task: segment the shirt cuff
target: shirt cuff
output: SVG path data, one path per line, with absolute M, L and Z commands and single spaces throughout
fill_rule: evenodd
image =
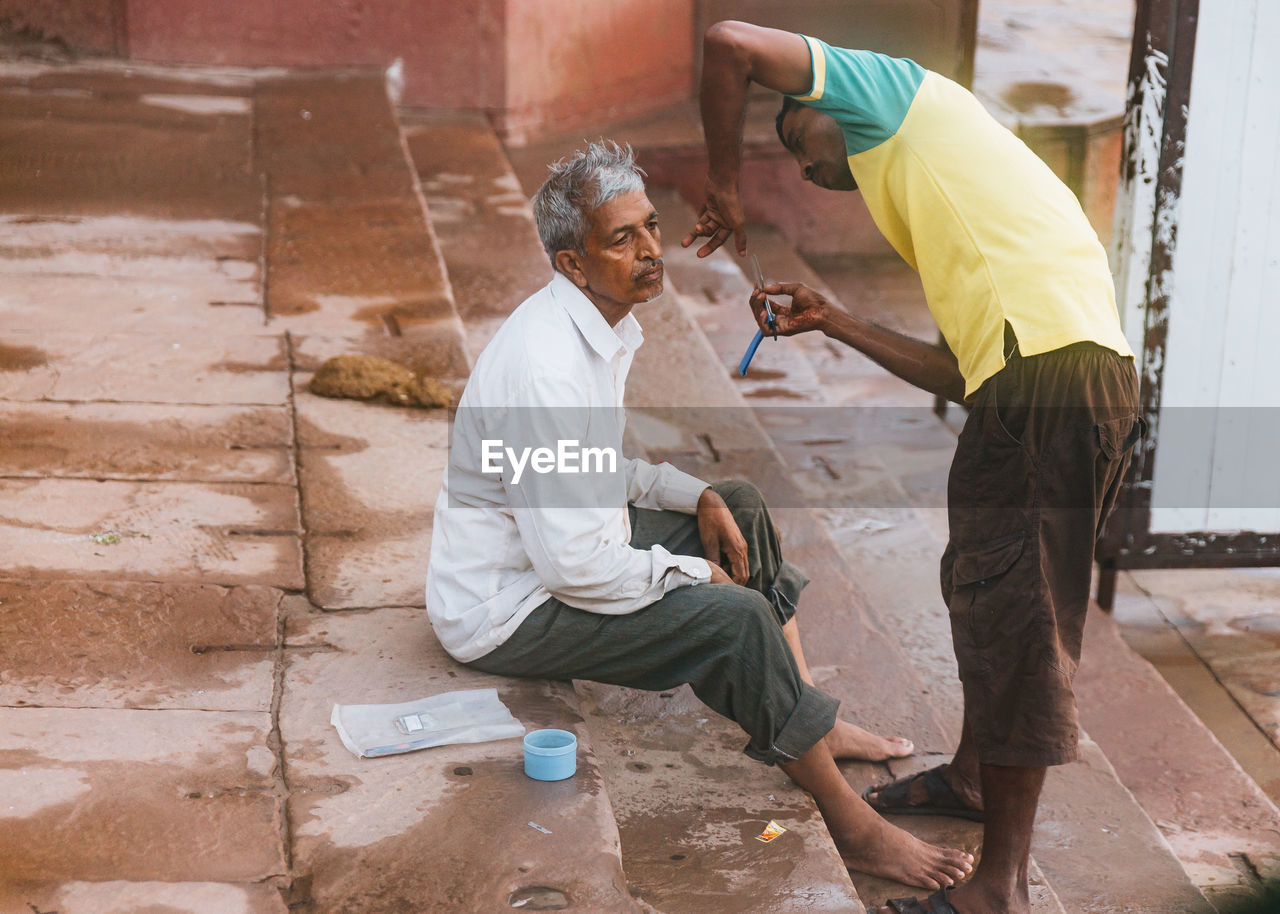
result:
M 673 464 L 663 463 L 658 468 L 662 475 L 661 482 L 661 507 L 666 510 L 672 510 L 687 514 L 696 514 L 698 502 L 702 492 L 709 488 L 710 484 L 678 469 Z
M 664 593 L 668 593 L 676 588 L 708 583 L 712 577 L 709 565 L 705 559 L 696 556 L 678 555 L 671 555 L 673 566 L 668 573 L 664 582 Z

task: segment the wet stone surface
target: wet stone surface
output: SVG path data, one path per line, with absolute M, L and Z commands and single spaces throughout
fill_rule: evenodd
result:
M 476 354 L 488 339 L 489 329 L 552 277 L 551 265 L 539 241 L 526 198 L 512 172 L 502 147 L 484 117 L 460 115 L 416 118 L 406 125 L 405 134 L 448 269 L 459 312 L 467 323 Z
M 307 585 L 313 602 L 328 608 L 422 604 L 433 509 L 447 458 L 449 424 L 444 410 L 405 410 L 379 404 L 322 398 L 306 392 L 306 376 L 298 376 L 297 406 L 301 452 L 300 472 L 310 576 Z
M 130 914 L 134 912 L 162 911 L 166 914 L 204 914 L 213 910 L 225 914 L 286 914 L 288 908 L 280 891 L 272 884 L 233 884 L 210 882 L 177 882 L 107 880 L 103 881 L 72 881 L 62 884 L 40 883 L 12 883 L 0 888 L 0 904 L 5 910 L 51 912 L 59 914 Z
M 567 684 L 489 676 L 458 665 L 438 647 L 422 610 L 380 609 L 367 612 L 323 615 L 299 614 L 289 621 L 288 644 L 296 646 L 287 668 L 281 717 L 290 779 L 295 871 L 309 875 L 309 910 L 403 911 L 419 908 L 425 898 L 442 909 L 500 911 L 513 893 L 539 886 L 563 894 L 578 910 L 632 910 L 623 882 L 616 831 L 588 737 Z M 523 775 L 520 739 L 453 745 L 375 759 L 358 759 L 344 747 L 328 722 L 333 703 L 391 703 L 448 691 L 496 687 L 501 700 L 529 730 L 550 727 L 573 730 L 579 738 L 578 771 L 570 780 L 536 782 Z M 431 847 L 430 865 L 423 865 L 423 847 Z
M 229 584 L 266 584 L 295 589 L 303 584 L 296 495 L 293 486 L 208 483 L 147 483 L 69 479 L 0 479 L 0 495 L 9 507 L 0 525 L 0 553 L 17 557 L 10 566 L 9 573 L 47 579 L 71 577 Z
M 63 77 L 63 91 L 55 93 L 11 85 L 0 88 L 5 116 L 0 119 L 0 195 L 6 210 L 33 213 L 93 215 L 127 213 L 177 219 L 215 216 L 256 221 L 262 192 L 252 163 L 250 99 L 226 94 L 203 111 L 183 110 L 183 105 L 166 104 L 165 93 L 153 93 L 122 76 L 112 90 L 101 87 L 98 75 L 87 73 L 77 80 L 70 72 Z M 182 97 L 201 94 L 188 87 Z
M 70 581 L 0 581 L 0 705 L 9 706 L 239 710 L 269 711 L 271 703 L 278 591 L 269 588 Z
M 286 404 L 289 390 L 287 346 L 283 337 L 262 335 L 220 337 L 187 329 L 170 333 L 129 332 L 77 333 L 64 329 L 70 322 L 59 322 L 60 329 L 43 332 L 25 329 L 5 333 L 6 347 L 0 350 L 0 395 L 8 400 L 115 401 L 210 404 Z
M 0 822 L 0 859 L 6 860 L 6 878 L 31 881 L 130 880 L 253 882 L 285 871 L 279 842 L 280 802 L 273 790 L 274 758 L 265 745 L 270 725 L 269 714 L 242 712 L 0 708 L 0 746 L 13 747 L 0 750 Z
M 23 403 L 0 401 L 0 421 L 10 433 L 0 443 L 0 476 L 264 482 L 287 484 L 293 483 L 291 417 L 282 408 L 98 403 Z
M 705 708 L 686 686 L 668 693 L 650 693 L 592 683 L 577 683 L 618 823 L 628 880 L 636 897 L 660 911 L 714 911 L 797 910 L 861 912 L 863 908 L 812 801 L 777 768 L 762 765 L 741 753 L 746 739 L 739 727 Z M 772 819 L 789 830 L 767 845 L 755 839 Z

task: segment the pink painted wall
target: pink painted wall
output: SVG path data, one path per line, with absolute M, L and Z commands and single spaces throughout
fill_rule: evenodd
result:
M 518 142 L 528 134 L 544 130 L 560 131 L 583 125 L 657 110 L 688 95 L 693 85 L 695 0 L 507 0 L 507 85 L 505 110 L 499 114 L 499 125 L 509 140 Z
M 505 0 L 222 0 L 127 0 L 129 56 L 139 60 L 247 65 L 367 65 L 384 67 L 403 57 L 405 69 L 404 104 L 446 108 L 498 108 L 503 106 L 504 76 Z
M 128 55 L 139 60 L 247 65 L 368 65 L 386 67 L 397 58 L 404 59 L 404 104 L 423 108 L 482 109 L 493 114 L 500 130 L 514 142 L 537 133 L 652 111 L 687 95 L 693 82 L 694 0 L 324 0 L 116 0 L 127 5 Z

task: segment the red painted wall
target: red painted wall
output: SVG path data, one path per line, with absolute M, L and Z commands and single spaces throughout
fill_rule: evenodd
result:
M 137 60 L 198 62 L 235 65 L 389 65 L 397 58 L 404 59 L 404 104 L 414 107 L 487 110 L 494 115 L 500 129 L 513 141 L 538 132 L 656 110 L 690 92 L 693 76 L 695 0 L 365 0 L 152 0 L 117 0 L 127 4 L 128 54 Z
M 130 57 L 142 60 L 173 62 L 178 61 L 239 65 L 389 65 L 397 58 L 404 59 L 404 104 L 445 108 L 500 108 L 504 101 L 504 0 L 234 0 L 127 0 Z
M 510 140 L 518 141 L 525 135 L 541 130 L 560 131 L 625 116 L 655 111 L 688 95 L 693 85 L 695 0 L 507 0 L 507 86 L 505 110 L 500 114 L 499 125 Z

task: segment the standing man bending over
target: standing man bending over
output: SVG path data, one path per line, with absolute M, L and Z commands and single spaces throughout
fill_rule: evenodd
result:
M 964 729 L 952 763 L 866 793 L 873 807 L 886 812 L 931 812 L 985 819 L 982 859 L 970 882 L 950 892 L 934 893 L 927 907 L 914 899 L 896 899 L 883 911 L 985 914 L 1029 912 L 1027 872 L 1033 823 L 1047 766 L 1067 763 L 1077 756 L 1078 724 L 1072 683 L 1079 657 L 1095 542 L 1109 513 L 1140 425 L 1133 357 L 1120 328 L 1106 256 L 1074 196 L 1025 145 L 993 120 L 967 90 L 909 60 L 831 47 L 815 38 L 724 21 L 706 33 L 701 99 L 709 162 L 705 206 L 683 245 L 708 238 L 698 253 L 705 256 L 734 236 L 739 255 L 747 250 L 739 185 L 744 96 L 751 81 L 787 95 L 777 120 L 779 138 L 799 163 L 803 178 L 830 190 L 860 190 L 875 222 L 900 255 L 917 270 L 947 349 L 899 335 L 841 310 L 803 284 L 775 283 L 763 291 L 792 297 L 790 306 L 774 305 L 780 335 L 817 330 L 862 352 L 915 386 L 973 407 L 957 446 L 948 484 L 950 540 L 940 564 L 965 702 Z M 752 307 L 763 330 L 763 294 L 753 294 Z
M 584 679 L 661 691 L 688 682 L 701 701 L 748 732 L 747 755 L 782 769 L 814 797 L 848 866 L 929 888 L 952 884 L 971 869 L 969 854 L 928 845 L 886 822 L 849 788 L 833 758 L 885 759 L 911 753 L 908 740 L 882 738 L 836 718 L 837 702 L 814 687 L 805 665 L 793 613 L 807 577 L 783 558 L 774 525 L 755 487 L 741 481 L 709 485 L 669 465 L 623 460 L 619 472 L 584 475 L 589 454 L 621 453 L 625 379 L 643 335 L 631 309 L 663 292 L 663 267 L 658 218 L 629 149 L 598 143 L 556 164 L 533 201 L 539 234 L 556 272 L 551 282 L 516 308 L 480 356 L 459 404 L 445 478 L 435 512 L 425 603 L 440 643 L 459 661 L 491 673 L 555 679 Z M 526 456 L 542 447 L 557 455 L 563 442 L 584 458 L 553 473 Z

